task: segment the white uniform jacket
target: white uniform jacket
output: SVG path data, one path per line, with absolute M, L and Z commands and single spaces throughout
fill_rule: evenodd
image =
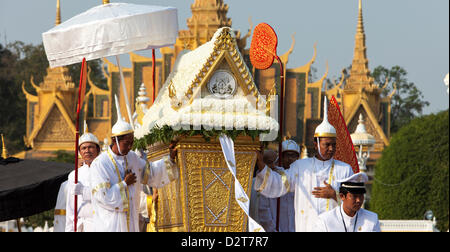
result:
M 275 198 L 280 197 L 288 192 L 295 192 L 294 200 L 295 214 L 295 224 L 297 232 L 305 232 L 313 230 L 313 226 L 318 218 L 319 214 L 332 209 L 339 204 L 333 199 L 316 198 L 312 193 L 314 187 L 325 187 L 323 181 L 326 180 L 337 192 L 340 185 L 337 181 L 351 176 L 353 173 L 351 166 L 343 162 L 333 159 L 326 161 L 321 161 L 315 158 L 308 158 L 295 161 L 289 169 L 280 174 L 271 170 L 267 165 L 264 170 L 257 174 L 255 184 L 255 189 L 265 196 L 271 198 Z

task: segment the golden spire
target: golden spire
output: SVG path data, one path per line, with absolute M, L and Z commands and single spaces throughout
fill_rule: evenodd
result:
M 187 25 L 190 30 L 194 32 L 195 27 L 198 26 L 198 34 L 193 34 L 196 36 L 203 36 L 209 33 L 206 31 L 211 30 L 215 31 L 218 29 L 224 27 L 231 27 L 232 22 L 230 18 L 227 17 L 229 6 L 222 1 L 224 0 L 195 0 L 195 2 L 191 5 L 192 17 L 187 20 Z M 201 38 L 205 41 L 200 41 L 203 43 L 208 41 L 212 38 Z
M 362 12 L 362 0 L 359 0 L 359 9 L 358 7 L 359 11 L 358 20 L 357 33 L 360 33 L 364 35 L 363 17 Z
M 363 19 L 362 4 L 362 0 L 359 0 L 359 10 L 357 27 L 357 31 L 355 36 L 355 40 L 354 57 L 352 62 L 352 66 L 349 79 L 347 81 L 346 89 L 355 89 L 356 87 L 367 86 L 371 86 L 373 83 L 373 78 L 370 77 L 370 72 L 368 68 L 368 61 L 366 51 L 366 38 L 364 28 Z
M 2 158 L 4 159 L 8 158 L 8 153 L 6 148 L 4 139 L 3 134 L 1 134 L 2 142 Z
M 55 26 L 59 25 L 60 23 L 61 25 L 61 19 L 60 4 L 60 0 L 57 0 L 56 11 L 56 17 Z

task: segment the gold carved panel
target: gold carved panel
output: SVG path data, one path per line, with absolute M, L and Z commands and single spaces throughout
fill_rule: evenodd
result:
M 54 106 L 48 116 L 47 119 L 43 124 L 41 129 L 34 140 L 37 142 L 52 143 L 57 142 L 55 143 L 66 142 L 71 143 L 75 142 L 75 134 L 71 130 L 69 125 L 63 116 L 61 112 L 57 106 Z
M 178 179 L 167 186 L 159 190 L 157 217 L 157 231 L 162 232 L 182 231 L 187 232 L 239 232 L 246 231 L 247 225 L 247 218 L 244 212 L 235 200 L 234 179 L 227 166 L 219 142 L 215 140 L 208 144 L 201 138 L 194 138 L 183 139 L 177 144 L 178 152 L 177 163 L 180 170 Z M 250 198 L 252 177 L 256 161 L 256 152 L 259 147 L 259 142 L 254 142 L 249 138 L 239 138 L 235 143 L 235 152 L 237 164 L 237 178 Z M 161 157 L 168 154 L 167 146 L 149 147 L 150 155 L 150 160 L 156 160 Z

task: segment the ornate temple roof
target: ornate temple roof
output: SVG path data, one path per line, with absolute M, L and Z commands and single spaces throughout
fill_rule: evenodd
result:
M 212 40 L 193 51 L 184 51 L 179 56 L 172 71 L 157 97 L 154 104 L 143 117 L 143 127 L 135 131 L 135 137 L 142 138 L 154 127 L 173 126 L 177 125 L 198 127 L 205 126 L 236 129 L 252 128 L 260 130 L 278 130 L 279 125 L 276 120 L 266 115 L 266 109 L 265 100 L 261 97 L 248 68 L 244 62 L 243 58 L 237 47 L 236 40 L 231 28 L 226 27 L 218 30 L 214 35 Z M 211 81 L 217 72 L 224 72 L 232 83 L 234 78 L 235 87 L 226 98 L 213 95 L 208 90 Z M 265 103 L 263 109 L 259 110 L 255 107 L 260 102 Z M 219 78 L 218 82 L 223 81 Z

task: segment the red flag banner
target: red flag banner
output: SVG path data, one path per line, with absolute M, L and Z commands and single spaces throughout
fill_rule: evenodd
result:
M 81 69 L 79 87 L 78 101 L 77 110 L 77 114 L 79 114 L 81 110 L 83 104 L 86 91 L 86 87 L 87 71 L 87 65 L 86 60 L 87 59 L 83 58 Z
M 337 139 L 335 159 L 339 160 L 348 164 L 352 167 L 354 173 L 359 173 L 359 168 L 358 161 L 354 147 L 348 130 L 344 119 L 342 115 L 338 104 L 334 96 L 333 96 L 328 107 L 328 117 L 329 123 L 335 127 L 337 135 Z

